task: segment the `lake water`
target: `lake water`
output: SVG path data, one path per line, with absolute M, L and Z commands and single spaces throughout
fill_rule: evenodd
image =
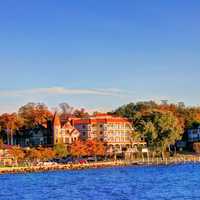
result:
M 150 167 L 132 167 L 101 169 L 92 169 L 80 171 L 67 171 L 38 173 L 24 174 L 6 175 L 0 175 L 0 199 L 5 200 L 45 200 L 49 199 L 64 200 L 142 200 L 156 200 L 154 199 L 177 200 L 190 199 L 195 200 L 200 199 L 200 165 L 196 164 L 187 164 L 185 165 Z

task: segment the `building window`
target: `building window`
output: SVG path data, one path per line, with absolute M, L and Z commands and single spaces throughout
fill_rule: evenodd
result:
M 69 138 L 65 138 L 65 143 L 69 143 Z
M 86 132 L 82 132 L 82 134 L 85 138 L 86 135 Z

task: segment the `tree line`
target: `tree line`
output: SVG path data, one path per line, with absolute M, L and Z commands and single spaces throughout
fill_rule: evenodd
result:
M 179 104 L 170 104 L 166 103 L 158 104 L 153 101 L 148 101 L 146 102 L 130 103 L 122 106 L 109 113 L 119 116 L 126 117 L 132 122 L 134 130 L 133 135 L 134 140 L 145 140 L 147 143 L 149 149 L 154 153 L 159 153 L 164 156 L 167 149 L 169 149 L 171 144 L 175 144 L 179 140 L 187 140 L 187 135 L 186 133 L 189 128 L 197 128 L 200 124 L 200 107 L 186 107 L 183 103 Z
M 71 116 L 78 117 L 88 116 L 89 115 L 83 108 L 81 109 L 76 109 L 70 106 L 66 103 L 62 103 L 56 108 L 52 111 L 44 104 L 42 103 L 27 103 L 27 104 L 21 107 L 20 107 L 18 111 L 13 113 L 4 113 L 0 115 L 0 139 L 7 137 L 7 140 L 11 140 L 10 142 L 12 145 L 12 137 L 17 131 L 25 129 L 29 129 L 33 128 L 38 125 L 42 125 L 46 127 L 48 121 L 52 121 L 54 113 L 57 112 L 61 119 L 66 119 Z
M 170 144 L 174 144 L 177 140 L 186 139 L 186 131 L 190 128 L 194 128 L 200 126 L 200 107 L 189 107 L 184 105 L 183 103 L 178 105 L 165 103 L 159 104 L 152 101 L 143 102 L 131 103 L 124 105 L 108 113 L 114 115 L 128 118 L 132 123 L 134 130 L 132 136 L 134 141 L 139 141 L 143 140 L 147 142 L 148 148 L 152 150 L 155 154 L 159 153 L 164 155 L 165 151 L 170 147 Z M 66 103 L 62 103 L 53 111 L 50 111 L 46 105 L 42 103 L 29 103 L 19 108 L 18 112 L 12 113 L 5 113 L 0 116 L 0 137 L 6 135 L 12 140 L 12 135 L 16 133 L 19 129 L 28 128 L 32 128 L 39 124 L 45 126 L 48 120 L 52 120 L 54 112 L 58 113 L 61 119 L 66 119 L 73 116 L 78 117 L 87 117 L 89 114 L 83 109 L 76 109 L 70 106 Z M 77 152 L 78 155 L 84 155 L 89 154 L 86 149 L 90 147 L 79 140 L 79 144 L 75 144 L 73 153 Z M 91 149 L 95 149 L 91 142 Z
M 15 159 L 17 163 L 17 164 L 30 163 L 36 163 L 40 161 L 47 161 L 53 159 L 62 159 L 71 156 L 75 158 L 88 157 L 94 157 L 101 156 L 101 157 L 106 155 L 106 148 L 104 143 L 100 141 L 96 140 L 89 140 L 85 141 L 77 140 L 71 146 L 67 148 L 64 144 L 57 144 L 50 148 L 50 147 L 46 148 L 42 147 L 28 148 L 22 148 L 18 146 L 9 146 L 9 148 L 5 146 L 1 141 L 0 144 L 0 149 L 5 149 L 8 151 L 8 155 Z

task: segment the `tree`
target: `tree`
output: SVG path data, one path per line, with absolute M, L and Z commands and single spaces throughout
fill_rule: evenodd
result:
M 1 138 L 0 140 L 0 148 L 1 150 L 4 146 L 3 140 Z
M 6 133 L 7 137 L 7 143 L 13 145 L 13 135 L 16 131 L 18 129 L 22 126 L 23 122 L 21 118 L 15 113 L 10 114 L 6 113 L 5 113 L 0 116 L 0 121 L 1 131 L 4 131 Z
M 70 104 L 64 103 L 60 103 L 59 105 L 60 111 L 61 116 L 62 114 L 65 115 L 72 115 L 73 113 L 74 108 L 69 105 Z
M 41 156 L 41 160 L 46 161 L 47 161 L 55 157 L 55 152 L 50 148 L 44 148 L 40 147 L 39 149 L 38 147 L 38 151 L 40 151 Z
M 87 140 L 85 143 L 86 146 L 87 156 L 105 156 L 105 153 L 106 151 L 104 143 L 98 140 Z
M 74 116 L 79 118 L 88 117 L 89 115 L 85 110 L 84 108 L 79 109 L 81 110 L 78 109 L 74 110 L 73 115 Z
M 31 161 L 34 162 L 41 160 L 42 156 L 41 152 L 38 150 L 34 148 L 29 150 L 26 152 L 26 158 Z
M 80 140 L 78 140 L 74 142 L 73 143 L 71 146 L 71 151 L 70 151 L 72 156 L 79 157 L 86 156 L 87 154 L 87 148 L 84 142 Z
M 17 160 L 17 162 L 23 161 L 24 157 L 25 157 L 25 153 L 24 152 L 21 148 L 17 147 L 13 147 L 9 149 L 9 153 Z
M 55 156 L 59 158 L 65 157 L 69 155 L 67 154 L 69 154 L 65 145 L 61 143 L 62 144 L 56 144 L 54 147 Z
M 182 103 L 177 105 L 175 104 L 169 104 L 168 102 L 163 104 L 157 104 L 152 101 L 148 101 L 150 102 L 139 102 L 135 104 L 134 103 L 130 103 L 126 105 L 122 106 L 118 108 L 114 111 L 111 113 L 119 116 L 126 117 L 131 120 L 132 120 L 134 128 L 135 127 L 137 123 L 137 128 L 138 130 L 138 126 L 141 127 L 145 127 L 139 125 L 141 123 L 145 116 L 147 116 L 152 112 L 165 113 L 169 112 L 170 113 L 175 117 L 177 121 L 178 127 L 181 127 L 184 131 L 183 130 L 181 136 L 183 139 L 187 139 L 186 138 L 187 129 L 190 128 L 196 123 L 196 124 L 200 122 L 200 107 L 187 107 Z M 135 132 L 138 136 L 137 130 L 136 129 Z M 138 137 L 135 138 L 138 139 Z
M 48 109 L 48 108 L 45 104 L 39 103 L 28 103 L 20 108 L 18 112 L 18 115 L 23 119 L 25 127 L 28 128 L 32 128 L 36 125 L 40 124 L 41 125 L 46 125 L 47 121 L 47 120 L 52 119 L 52 114 Z
M 200 125 L 200 121 L 193 121 L 189 124 L 191 125 L 187 128 L 193 129 L 197 129 Z
M 148 146 L 157 151 L 161 153 L 163 158 L 165 157 L 165 152 L 167 148 L 168 148 L 170 144 L 175 144 L 176 140 L 180 139 L 183 132 L 183 130 L 179 123 L 178 124 L 178 119 L 170 112 L 151 112 L 147 115 L 143 116 L 141 120 L 135 125 L 137 130 L 140 131 L 141 135 L 143 135 L 147 142 Z
M 104 143 L 98 140 L 89 140 L 85 141 L 77 140 L 71 146 L 71 154 L 76 157 L 89 156 L 104 156 L 106 151 L 106 149 Z

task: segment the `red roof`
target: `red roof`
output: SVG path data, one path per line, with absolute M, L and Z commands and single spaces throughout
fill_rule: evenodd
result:
M 73 124 L 76 125 L 83 124 L 87 124 L 104 123 L 118 123 L 116 124 L 123 123 L 130 123 L 130 121 L 126 118 L 119 117 L 115 117 L 110 115 L 104 114 L 100 114 L 86 118 L 71 118 Z

